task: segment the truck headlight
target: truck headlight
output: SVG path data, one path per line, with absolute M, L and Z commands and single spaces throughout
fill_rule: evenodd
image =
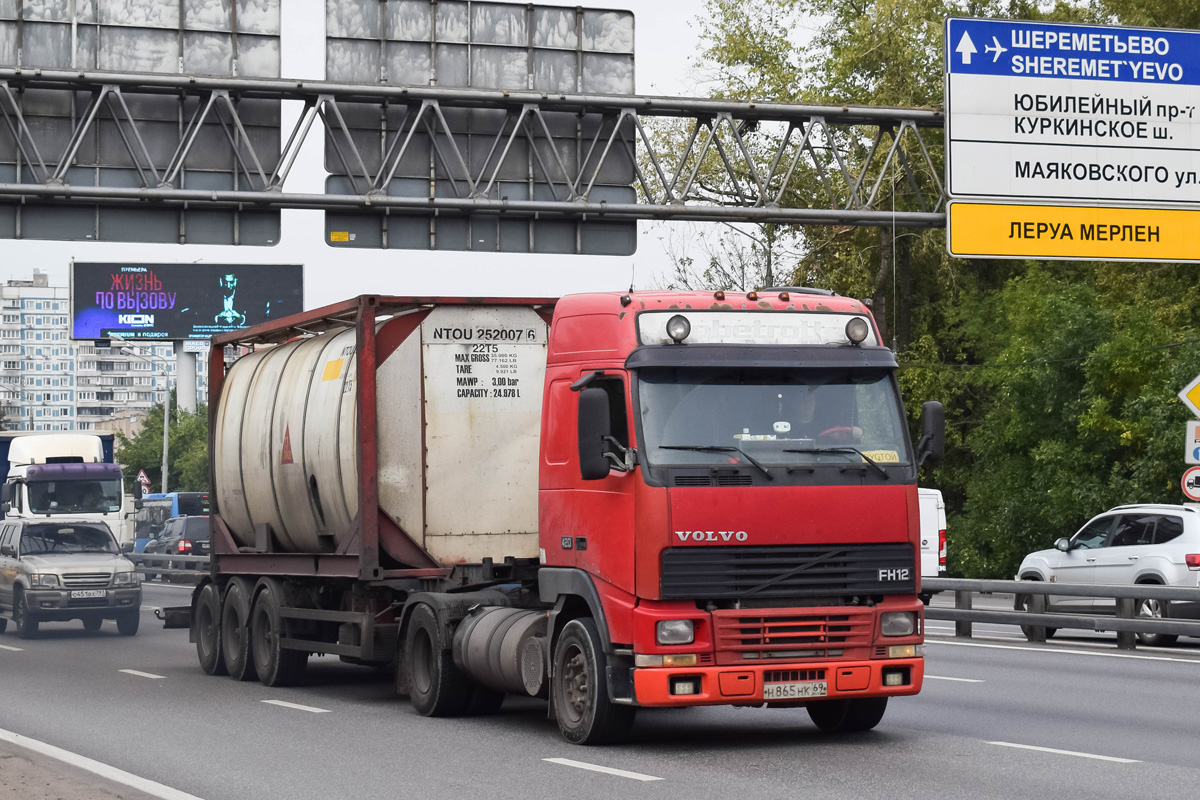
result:
M 141 578 L 140 574 L 133 571 L 123 571 L 115 573 L 114 578 L 114 586 L 127 586 L 136 585 L 141 582 Z
M 882 636 L 888 637 L 909 636 L 915 633 L 915 615 L 911 612 L 886 612 L 880 616 Z
M 656 627 L 656 638 L 659 645 L 680 645 L 689 644 L 694 641 L 694 629 L 692 620 L 659 620 Z
M 60 582 L 56 574 L 41 574 L 35 573 L 30 576 L 30 582 L 32 587 L 45 588 L 58 587 Z

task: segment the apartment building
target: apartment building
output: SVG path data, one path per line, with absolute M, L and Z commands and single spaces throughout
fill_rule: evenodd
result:
M 35 268 L 31 280 L 8 280 L 0 289 L 0 405 L 4 429 L 24 431 L 67 431 L 116 430 L 134 432 L 150 407 L 163 401 L 168 385 L 174 386 L 175 364 L 172 344 L 137 343 L 126 346 L 98 347 L 95 342 L 70 340 L 70 305 L 68 287 L 50 285 L 49 276 Z M 198 403 L 207 401 L 203 371 L 197 377 Z

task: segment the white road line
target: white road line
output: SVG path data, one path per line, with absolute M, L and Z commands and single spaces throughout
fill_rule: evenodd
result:
M 943 641 L 931 641 L 927 639 L 926 645 L 958 646 L 1012 650 L 1030 652 L 1042 652 L 1075 655 L 1168 662 L 1195 664 L 1200 664 L 1200 659 L 1191 659 L 1141 655 L 1127 653 L 1109 652 L 1096 652 L 1049 647 L 1035 647 L 989 644 L 977 642 Z
M 120 672 L 138 677 L 142 677 L 152 679 L 165 679 L 165 676 L 129 669 L 122 669 L 118 671 Z
M 1057 749 L 1005 742 L 994 741 L 985 743 L 993 745 L 1022 749 L 1054 754 L 1071 756 L 1126 764 L 1141 763 L 1141 761 L 1130 759 Z
M 103 778 L 165 800 L 201 800 L 197 796 L 183 792 L 173 788 L 127 772 L 103 763 L 15 733 L 0 729 L 0 741 L 5 741 L 73 766 L 95 774 Z
M 956 677 L 938 676 L 926 674 L 923 679 L 930 680 L 937 680 L 957 682 L 968 683 L 984 683 L 985 681 L 981 679 L 969 679 Z
M 565 766 L 622 777 L 645 782 L 665 780 L 663 778 L 578 761 L 562 758 L 545 758 L 544 761 Z
M 0 645 L 0 650 L 15 652 L 19 652 L 23 650 L 23 648 L 8 646 L 4 645 Z
M 262 703 L 269 704 L 291 709 L 304 711 L 312 713 L 330 713 L 330 709 L 325 709 L 277 700 L 263 700 Z

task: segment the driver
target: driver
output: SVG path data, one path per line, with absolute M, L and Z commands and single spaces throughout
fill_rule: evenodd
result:
M 807 385 L 799 388 L 799 396 L 792 416 L 794 421 L 786 437 L 793 439 L 804 438 L 825 446 L 855 444 L 861 440 L 862 428 L 848 424 L 853 404 L 841 401 L 837 392 L 828 387 L 821 391 L 815 386 Z

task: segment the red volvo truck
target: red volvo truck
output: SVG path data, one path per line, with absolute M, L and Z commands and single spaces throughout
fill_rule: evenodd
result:
M 858 301 L 811 289 L 789 288 L 752 293 L 595 293 L 553 299 L 362 297 L 215 338 L 210 364 L 212 564 L 189 607 L 167 611 L 168 626 L 188 626 L 204 671 L 281 686 L 301 681 L 312 653 L 395 669 L 397 687 L 424 716 L 489 713 L 509 694 L 543 697 L 566 739 L 583 745 L 617 739 L 627 731 L 637 708 L 712 705 L 802 707 L 826 731 L 866 730 L 879 723 L 889 698 L 919 692 L 923 674 L 916 469 L 925 456 L 939 456 L 944 440 L 941 404 L 925 403 L 919 446 L 911 445 L 890 350 L 882 345 L 870 312 Z M 226 345 L 244 354 L 225 368 Z

